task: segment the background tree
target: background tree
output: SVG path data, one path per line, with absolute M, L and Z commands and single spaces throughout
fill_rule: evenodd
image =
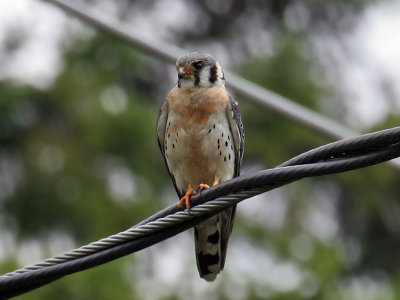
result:
M 20 5 L 39 8 L 40 20 L 12 20 L 0 36 L 0 67 L 3 79 L 0 83 L 0 268 L 3 273 L 125 229 L 167 205 L 178 200 L 164 166 L 155 138 L 155 125 L 160 102 L 176 80 L 174 66 L 141 52 L 111 36 L 77 21 L 45 3 L 27 0 Z M 384 165 L 337 175 L 304 180 L 240 204 L 225 270 L 215 283 L 209 285 L 198 277 L 194 259 L 192 236 L 186 233 L 138 253 L 94 269 L 69 276 L 17 299 L 205 299 L 395 299 L 399 298 L 399 171 Z M 400 120 L 397 84 L 390 74 L 373 70 L 376 101 L 364 116 L 357 110 L 364 105 L 351 96 L 353 86 L 365 87 L 357 76 L 351 77 L 342 66 L 354 59 L 357 66 L 364 63 L 351 39 L 361 21 L 384 6 L 378 1 L 238 1 L 123 1 L 113 2 L 97 0 L 86 2 L 91 8 L 100 10 L 156 38 L 161 38 L 190 50 L 202 50 L 213 53 L 225 68 L 233 69 L 244 77 L 331 117 L 365 131 L 396 126 Z M 246 131 L 245 159 L 242 173 L 273 167 L 300 153 L 331 140 L 297 123 L 236 96 L 239 102 Z M 61 20 L 44 42 L 55 44 L 55 59 L 43 76 L 29 78 L 29 66 L 38 55 L 32 45 L 35 29 L 54 13 Z M 29 54 L 22 65 L 15 63 L 25 50 Z

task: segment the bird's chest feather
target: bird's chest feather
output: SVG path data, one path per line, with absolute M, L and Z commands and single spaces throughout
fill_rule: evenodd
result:
M 184 186 L 188 183 L 195 185 L 202 183 L 212 184 L 216 177 L 221 181 L 233 176 L 233 157 L 234 153 L 231 133 L 225 110 L 228 99 L 226 93 L 220 91 L 208 91 L 207 96 L 203 93 L 188 93 L 187 97 L 183 97 L 178 101 L 176 96 L 171 92 L 169 96 L 169 111 L 166 130 L 165 141 L 165 150 L 167 162 L 171 172 L 174 175 L 178 185 Z

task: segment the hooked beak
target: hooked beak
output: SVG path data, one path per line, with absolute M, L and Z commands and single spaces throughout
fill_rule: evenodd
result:
M 187 70 L 189 69 L 183 67 L 179 67 L 178 70 L 178 79 L 188 79 L 191 73 L 190 74 L 190 70 Z

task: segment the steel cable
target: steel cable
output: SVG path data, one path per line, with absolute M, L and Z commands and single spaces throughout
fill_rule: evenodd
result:
M 226 70 L 227 86 L 245 99 L 252 101 L 279 113 L 311 128 L 327 136 L 336 140 L 352 137 L 359 135 L 356 131 L 340 124 L 336 121 L 301 105 L 294 101 L 256 84 L 237 75 Z M 52 0 L 44 0 L 75 16 L 82 20 L 90 23 L 100 29 L 111 34 L 145 52 L 144 53 L 153 55 L 167 61 L 174 63 L 178 57 L 186 53 L 187 50 L 162 41 L 158 39 L 153 39 L 136 30 L 125 23 L 123 23 L 108 15 L 92 9 L 78 1 Z M 390 161 L 390 165 L 400 170 L 400 160 Z
M 172 205 L 138 224 L 128 230 L 40 263 L 5 275 L 0 276 L 0 299 L 7 298 L 18 295 L 46 284 L 67 275 L 99 265 L 140 250 L 177 234 L 198 223 L 228 206 L 253 196 L 303 178 L 331 174 L 368 166 L 399 157 L 400 153 L 400 126 L 392 129 L 334 143 L 309 151 L 288 161 L 276 168 L 245 175 L 223 183 L 192 197 L 192 203 L 194 207 L 190 212 L 184 211 L 178 211 L 177 205 Z M 233 74 L 229 74 L 231 78 L 230 84 L 233 89 L 276 110 L 284 113 L 334 138 L 355 135 L 352 131 L 347 129 L 332 121 L 299 106 L 280 96 L 259 87 Z M 166 44 L 162 47 L 156 47 L 147 42 L 140 37 L 134 37 L 126 31 L 120 30 L 111 23 L 103 22 L 97 18 L 83 13 L 79 15 L 79 10 L 68 8 L 70 12 L 152 53 L 172 61 L 183 50 Z M 59 1 L 47 0 L 67 10 L 67 4 Z
M 0 276 L 0 299 L 11 297 L 31 290 L 70 274 L 102 264 L 140 250 L 173 236 L 189 228 L 225 208 L 255 195 L 262 193 L 303 178 L 337 173 L 368 166 L 392 159 L 400 156 L 400 126 L 350 139 L 336 142 L 314 149 L 296 157 L 275 168 L 247 174 L 219 184 L 192 197 L 191 202 L 193 206 L 192 211 L 182 211 L 174 204 L 125 231 L 53 258 L 48 259 L 33 266 L 28 267 Z

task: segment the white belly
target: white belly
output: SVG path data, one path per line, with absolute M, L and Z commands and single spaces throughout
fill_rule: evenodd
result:
M 215 180 L 221 182 L 232 178 L 234 174 L 234 149 L 232 136 L 225 111 L 210 115 L 207 123 L 201 125 L 192 121 L 183 125 L 182 121 L 178 115 L 170 114 L 167 121 L 167 128 L 165 138 L 165 150 L 168 167 L 171 173 L 175 178 L 176 184 L 180 192 L 184 193 L 187 188 L 188 184 L 192 184 L 195 188 L 202 183 L 207 184 L 211 186 Z

